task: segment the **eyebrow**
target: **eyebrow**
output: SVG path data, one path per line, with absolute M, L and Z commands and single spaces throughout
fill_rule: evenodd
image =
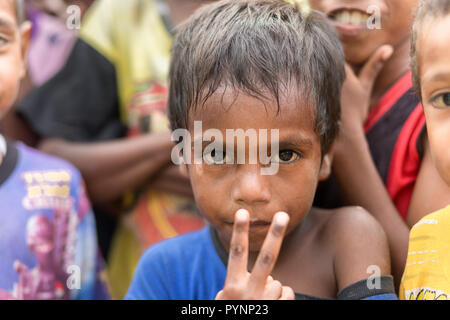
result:
M 314 145 L 310 138 L 304 137 L 298 134 L 297 134 L 287 136 L 282 138 L 284 139 L 279 139 L 279 149 L 292 148 L 301 147 L 306 148 L 310 148 Z M 193 147 L 195 143 L 202 143 L 202 149 L 214 142 L 212 141 L 205 141 L 199 138 L 191 140 L 191 147 Z M 229 145 L 224 141 L 220 140 L 216 141 L 219 145 L 222 144 Z M 271 141 L 270 136 L 268 139 L 268 144 L 270 147 Z
M 291 135 L 293 136 L 289 136 L 282 139 L 280 139 L 279 145 L 279 149 L 289 148 L 302 147 L 306 147 L 310 148 L 313 146 L 313 142 L 309 138 L 298 135 Z
M 439 82 L 437 81 L 442 81 L 450 79 L 450 72 L 440 72 L 438 73 L 431 75 L 433 76 L 428 76 L 424 78 L 425 83 L 426 82 L 431 81 Z

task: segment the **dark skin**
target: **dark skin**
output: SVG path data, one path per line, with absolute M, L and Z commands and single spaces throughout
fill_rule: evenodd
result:
M 349 207 L 330 211 L 311 208 L 318 182 L 330 174 L 330 154 L 322 155 L 319 138 L 314 129 L 314 118 L 312 110 L 300 99 L 296 88 L 291 88 L 289 94 L 280 98 L 281 111 L 277 116 L 277 105 L 274 99 L 262 101 L 241 93 L 236 96 L 230 88 L 224 92 L 220 89 L 207 101 L 202 111 L 191 113 L 189 122 L 202 121 L 203 130 L 214 128 L 220 130 L 225 138 L 226 129 L 256 129 L 279 130 L 280 154 L 271 155 L 271 161 L 279 163 L 278 173 L 271 175 L 261 175 L 261 164 L 190 164 L 181 166 L 183 172 L 190 177 L 196 202 L 206 219 L 217 228 L 220 241 L 226 250 L 230 252 L 225 286 L 216 299 L 293 299 L 293 291 L 325 298 L 335 298 L 338 292 L 352 283 L 368 278 L 367 268 L 371 265 L 379 265 L 381 274 L 390 274 L 389 250 L 384 232 L 375 220 L 361 208 Z
M 410 28 L 412 20 L 412 13 L 417 1 L 413 0 L 398 1 L 388 0 L 358 1 L 310 0 L 312 7 L 326 13 L 332 21 L 336 10 L 349 9 L 365 12 L 369 5 L 376 5 L 381 9 L 382 25 L 381 30 L 363 30 L 353 36 L 345 33 L 346 26 L 340 26 L 334 21 L 338 29 L 344 48 L 348 64 L 347 69 L 347 76 L 342 95 L 342 124 L 341 133 L 335 147 L 333 170 L 347 204 L 361 206 L 368 210 L 382 225 L 389 239 L 393 275 L 398 289 L 406 261 L 410 228 L 424 216 L 443 207 L 450 202 L 450 189 L 440 177 L 431 159 L 428 141 L 425 136 L 422 142 L 425 153 L 417 179 L 407 216 L 406 224 L 401 218 L 387 191 L 374 163 L 367 143 L 363 126 L 369 112 L 389 87 L 409 69 Z
M 53 138 L 42 138 L 37 145 L 41 151 L 61 157 L 70 161 L 81 171 L 85 180 L 90 197 L 93 203 L 107 208 L 113 206 L 127 192 L 143 186 L 151 185 L 159 190 L 177 193 L 181 195 L 192 197 L 192 190 L 188 179 L 182 176 L 172 163 L 170 157 L 170 152 L 174 144 L 168 134 L 149 134 L 133 139 L 124 138 L 106 142 L 86 143 L 79 143 Z M 186 19 L 201 5 L 212 1 L 201 0 L 167 0 L 173 23 L 178 24 Z
M 172 145 L 169 132 L 165 134 L 149 134 L 133 139 L 119 139 L 114 141 L 94 143 L 75 143 L 57 139 L 44 139 L 39 146 L 40 150 L 69 160 L 82 171 L 91 198 L 95 204 L 105 205 L 121 197 L 125 192 L 149 183 L 153 177 L 169 164 Z

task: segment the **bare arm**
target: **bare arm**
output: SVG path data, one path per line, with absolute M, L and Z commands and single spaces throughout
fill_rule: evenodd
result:
M 374 275 L 373 272 L 379 272 L 379 276 L 391 274 L 388 240 L 383 229 L 373 216 L 372 216 L 365 210 L 359 207 L 345 207 L 334 213 L 327 225 L 327 229 L 335 254 L 334 263 L 334 267 L 338 292 L 347 287 L 359 281 L 369 279 Z
M 152 186 L 156 189 L 181 195 L 189 197 L 193 197 L 193 193 L 191 185 L 189 178 L 182 175 L 178 166 L 172 164 L 165 168 L 154 178 Z
M 149 182 L 160 170 L 168 165 L 171 160 L 170 156 L 173 143 L 170 139 L 170 133 L 147 135 L 132 139 L 124 139 L 107 142 L 89 143 L 75 143 L 57 139 L 44 139 L 39 146 L 40 150 L 66 159 L 75 165 L 81 172 L 86 182 L 89 193 L 93 202 L 97 204 L 102 204 L 115 200 L 126 192 Z
M 345 144 L 345 148 L 336 148 L 333 170 L 344 198 L 349 204 L 362 206 L 372 214 L 382 226 L 387 236 L 389 242 L 393 275 L 397 289 L 401 280 L 407 256 L 409 236 L 409 229 L 405 222 L 401 219 L 400 215 L 392 202 L 384 184 L 375 167 L 365 137 L 362 126 L 359 133 L 356 129 L 344 143 L 342 135 L 341 143 Z
M 390 249 L 393 273 L 397 288 L 400 283 L 407 257 L 410 227 L 425 215 L 443 207 L 450 202 L 450 190 L 440 178 L 432 162 L 426 138 L 423 142 L 425 154 L 415 186 L 408 214 L 408 224 L 402 220 L 386 189 L 373 161 L 365 136 L 362 123 L 366 119 L 371 89 L 375 78 L 382 65 L 379 54 L 383 49 L 379 50 L 363 69 L 363 74 L 356 77 L 348 67 L 347 70 L 347 79 L 343 91 L 342 105 L 343 113 L 341 134 L 336 144 L 333 170 L 344 198 L 349 204 L 362 206 L 372 214 L 382 226 L 388 237 Z
M 363 124 L 368 115 L 373 84 L 384 64 L 392 53 L 392 48 L 384 46 L 379 48 L 369 60 L 358 75 L 354 74 L 352 69 L 347 65 L 346 69 L 347 77 L 342 92 L 342 123 L 340 135 L 336 143 L 334 156 L 333 171 L 341 190 L 342 195 L 348 204 L 361 206 L 373 215 L 382 226 L 388 238 L 392 265 L 392 271 L 397 288 L 401 280 L 406 259 L 409 237 L 409 228 L 401 218 L 386 189 L 373 161 L 366 139 Z

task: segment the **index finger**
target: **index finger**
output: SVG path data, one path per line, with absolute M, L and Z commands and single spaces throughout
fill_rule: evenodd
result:
M 250 276 L 250 285 L 254 291 L 263 290 L 267 277 L 271 274 L 277 259 L 289 220 L 289 215 L 283 212 L 278 212 L 274 217 L 271 225 L 260 251 Z
M 388 45 L 383 45 L 375 51 L 375 52 L 369 59 L 363 67 L 360 72 L 358 76 L 362 85 L 368 90 L 372 90 L 374 84 L 379 73 L 383 67 L 385 62 L 390 58 L 394 50 L 393 50 L 392 46 Z
M 246 275 L 247 271 L 248 255 L 248 243 L 249 221 L 249 214 L 247 210 L 241 209 L 236 212 L 234 221 L 233 230 L 232 236 L 230 244 L 229 255 L 227 269 L 226 283 L 232 282 L 236 282 L 243 279 L 241 278 Z
M 344 68 L 345 68 L 346 76 L 346 80 L 350 80 L 354 81 L 354 79 L 358 79 L 358 78 L 355 73 L 351 66 L 347 63 L 345 63 Z

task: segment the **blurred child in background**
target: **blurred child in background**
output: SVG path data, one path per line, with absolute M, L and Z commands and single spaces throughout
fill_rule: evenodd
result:
M 173 28 L 191 14 L 199 6 L 210 1 L 200 0 L 97 0 L 86 14 L 79 36 L 63 69 L 45 84 L 32 92 L 17 110 L 40 139 L 39 149 L 68 159 L 81 171 L 86 181 L 88 192 L 95 206 L 103 252 L 107 255 L 113 294 L 116 299 L 124 296 L 131 280 L 138 260 L 144 250 L 157 241 L 200 228 L 205 225 L 193 201 L 191 187 L 188 179 L 181 176 L 169 157 L 173 146 L 166 116 L 167 79 Z M 115 231 L 116 219 L 120 220 Z M 115 235 L 110 243 L 111 234 Z
M 24 7 L 25 16 L 32 24 L 31 38 L 27 57 L 27 71 L 26 75 L 22 81 L 17 100 L 15 105 L 19 104 L 22 100 L 34 88 L 41 85 L 58 72 L 64 65 L 71 51 L 77 36 L 77 31 L 76 26 L 68 25 L 69 14 L 67 9 L 69 5 L 76 5 L 77 10 L 72 12 L 80 16 L 74 17 L 74 21 L 79 22 L 87 9 L 94 0 L 69 0 L 65 1 L 61 0 L 24 0 Z M 6 136 L 14 140 L 19 140 L 24 142 L 31 146 L 35 146 L 37 141 L 37 137 L 17 115 L 14 106 L 2 120 L 0 124 L 3 132 Z
M 315 205 L 322 207 L 336 207 L 344 203 L 363 206 L 380 222 L 388 236 L 391 250 L 392 269 L 398 288 L 407 257 L 409 229 L 423 216 L 450 203 L 450 189 L 440 177 L 431 159 L 425 128 L 425 117 L 419 100 L 413 92 L 411 74 L 409 67 L 410 28 L 412 23 L 413 12 L 418 0 L 338 0 L 310 0 L 311 6 L 326 13 L 338 31 L 343 45 L 348 64 L 347 79 L 342 91 L 342 130 L 334 149 L 333 178 L 319 188 Z
M 98 249 L 95 222 L 80 173 L 73 166 L 62 160 L 43 154 L 20 143 L 14 143 L 0 135 L 0 295 L 0 299 L 109 299 L 103 262 Z M 31 23 L 23 21 L 23 4 L 21 0 L 0 0 L 0 18 L 2 25 L 0 32 L 0 118 L 4 116 L 15 100 L 18 92 L 20 80 L 25 76 L 27 50 L 31 32 Z
M 427 134 L 429 139 L 431 156 L 443 180 L 450 186 L 450 58 L 449 54 L 450 50 L 450 0 L 422 0 L 419 5 L 413 29 L 413 38 L 411 51 L 413 79 L 417 94 L 421 98 L 426 118 Z M 408 257 L 400 291 L 400 298 L 410 300 L 450 300 L 450 205 L 442 209 L 423 218 L 412 228 L 410 236 Z

